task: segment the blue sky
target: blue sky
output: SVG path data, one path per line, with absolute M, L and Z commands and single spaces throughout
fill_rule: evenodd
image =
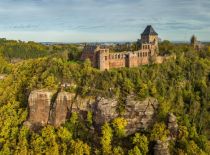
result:
M 0 0 L 0 37 L 3 38 L 24 40 L 65 42 L 82 42 L 105 41 L 134 41 L 139 38 L 146 25 L 152 25 L 159 34 L 162 39 L 167 39 L 173 41 L 188 41 L 193 33 L 202 41 L 210 41 L 210 0 Z

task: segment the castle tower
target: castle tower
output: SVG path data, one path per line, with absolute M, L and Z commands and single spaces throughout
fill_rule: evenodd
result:
M 100 49 L 97 53 L 97 60 L 98 68 L 102 71 L 107 69 L 108 71 L 109 69 L 109 49 L 105 49 L 107 48 L 103 49 Z
M 155 31 L 151 25 L 148 25 L 145 29 L 141 35 L 141 43 L 144 44 L 149 44 L 153 45 L 154 50 L 155 49 L 158 49 L 158 35 Z
M 197 39 L 195 35 L 194 34 L 191 38 L 191 44 L 195 49 L 197 44 Z

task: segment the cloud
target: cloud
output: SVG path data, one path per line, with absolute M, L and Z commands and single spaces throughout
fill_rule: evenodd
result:
M 187 33 L 186 38 L 192 32 L 202 33 L 202 39 L 207 40 L 210 32 L 209 28 L 210 22 L 210 0 L 152 0 L 85 0 L 2 0 L 0 3 L 0 31 L 26 31 L 30 32 L 33 31 L 40 32 L 40 39 L 46 36 L 42 36 L 43 32 L 48 31 L 53 32 L 72 33 L 80 35 L 81 39 L 86 33 L 96 35 L 100 41 L 100 35 L 109 34 L 106 36 L 112 36 L 111 38 L 120 40 L 122 36 L 122 33 L 130 39 L 135 40 L 148 24 L 152 24 L 163 38 L 167 38 L 174 40 L 185 38 L 183 32 Z M 25 35 L 22 39 L 27 39 L 32 38 Z M 107 40 L 110 39 L 103 37 Z M 87 35 L 92 37 L 92 35 Z

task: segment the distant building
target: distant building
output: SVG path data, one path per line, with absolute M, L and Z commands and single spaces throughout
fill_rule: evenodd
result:
M 91 45 L 86 45 L 84 48 L 81 58 L 81 60 L 90 59 L 92 66 L 97 68 L 101 70 L 108 70 L 112 68 L 119 68 L 126 67 L 130 68 L 133 67 L 137 67 L 141 65 L 149 64 L 152 61 L 156 63 L 162 63 L 164 59 L 164 57 L 157 56 L 159 48 L 158 47 L 158 39 L 159 41 L 158 35 L 155 31 L 151 25 L 148 25 L 141 35 L 141 39 L 139 39 L 139 43 L 140 49 L 136 51 L 131 51 L 117 52 L 110 52 L 108 48 L 101 46 Z
M 195 50 L 200 50 L 205 46 L 199 41 L 198 41 L 196 36 L 194 34 L 191 38 L 191 44 Z

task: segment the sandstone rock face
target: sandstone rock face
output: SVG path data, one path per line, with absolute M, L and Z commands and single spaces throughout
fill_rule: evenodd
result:
M 109 122 L 115 118 L 118 117 L 117 109 L 118 101 L 115 99 L 107 99 L 98 97 L 96 100 L 96 101 L 93 112 L 94 112 L 94 121 L 96 125 L 102 125 L 106 122 Z
M 178 130 L 178 126 L 176 117 L 173 113 L 169 113 L 168 116 L 168 129 L 170 130 L 171 136 L 172 138 L 177 136 Z
M 74 112 L 78 113 L 81 118 L 86 119 L 88 111 L 91 111 L 93 114 L 93 120 L 95 127 L 99 128 L 106 122 L 110 122 L 114 119 L 118 117 L 123 117 L 128 123 L 126 127 L 126 131 L 127 135 L 133 134 L 138 130 L 148 128 L 152 123 L 153 125 L 154 116 L 158 106 L 158 101 L 154 98 L 148 98 L 143 101 L 136 100 L 135 96 L 131 95 L 127 97 L 125 104 L 125 109 L 124 113 L 120 114 L 118 112 L 118 100 L 115 98 L 91 97 L 82 98 L 78 96 L 75 98 L 75 94 L 61 91 L 57 95 L 52 92 L 40 90 L 31 92 L 29 99 L 29 109 L 30 107 L 29 118 L 25 124 L 32 127 L 37 125 L 42 126 L 49 124 L 55 125 L 53 126 L 58 127 L 62 124 L 65 123 L 66 119 L 70 117 L 71 113 Z M 53 100 L 51 99 L 54 95 Z
M 118 102 L 116 99 L 112 99 L 98 98 L 95 104 L 94 113 L 94 121 L 97 126 L 99 125 L 103 125 L 105 122 L 109 122 L 118 117 L 123 117 L 128 123 L 126 129 L 127 136 L 128 135 L 135 133 L 135 132 L 140 129 L 144 129 L 148 128 L 148 126 L 152 124 L 154 119 L 153 119 L 158 106 L 158 103 L 156 99 L 152 98 L 148 98 L 143 101 L 136 101 L 134 96 L 128 96 L 126 100 L 125 111 L 123 114 L 119 115 L 118 111 L 117 113 Z
M 154 155 L 170 155 L 169 149 L 168 145 L 169 146 L 168 142 L 163 142 L 159 140 L 155 143 L 157 144 L 154 146 Z
M 31 93 L 28 100 L 29 102 L 29 108 L 30 110 L 28 122 L 32 124 L 42 125 L 42 126 L 47 124 L 48 122 L 49 115 L 50 111 L 51 101 L 52 96 L 52 92 L 42 90 L 32 91 Z
M 83 111 L 92 111 L 92 106 L 94 102 L 95 104 L 95 98 L 91 97 L 84 98 L 78 97 L 77 98 L 72 104 L 71 111 L 71 112 L 75 112 L 79 113 Z
M 51 115 L 52 123 L 55 127 L 57 127 L 61 125 L 61 124 L 65 123 L 68 111 L 70 110 L 72 102 L 73 102 L 75 96 L 76 95 L 71 93 L 65 92 L 61 92 L 59 93 L 58 94 L 53 108 L 52 117 Z
M 128 124 L 126 130 L 127 128 L 127 134 L 132 134 L 136 132 L 137 130 L 141 129 L 145 129 L 149 127 L 153 122 L 155 113 L 158 107 L 158 102 L 156 99 L 152 98 L 148 98 L 143 101 L 137 101 L 134 96 L 128 96 L 127 100 L 126 101 L 125 114 L 124 112 L 123 117 L 127 120 Z

